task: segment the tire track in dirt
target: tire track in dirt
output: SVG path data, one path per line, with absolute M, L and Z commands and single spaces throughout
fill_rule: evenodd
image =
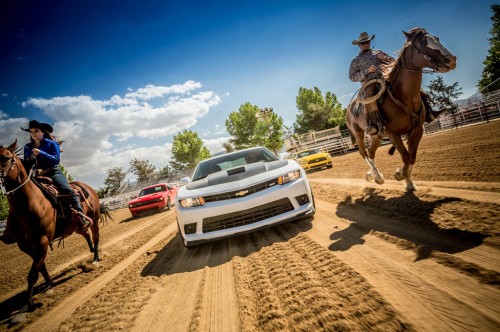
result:
M 304 330 L 322 331 L 343 330 L 364 331 L 411 330 L 411 326 L 403 321 L 390 306 L 370 286 L 360 275 L 336 258 L 331 253 L 312 241 L 306 236 L 300 235 L 301 229 L 292 224 L 285 224 L 275 228 L 249 235 L 250 241 L 243 244 L 254 247 L 248 257 L 235 259 L 235 276 L 240 304 L 240 313 L 245 326 L 252 326 L 260 331 Z
M 461 276 L 458 272 L 440 265 L 429 259 L 415 261 L 414 252 L 403 250 L 367 232 L 366 225 L 372 223 L 378 223 L 385 226 L 387 218 L 378 219 L 376 214 L 360 211 L 353 211 L 358 225 L 336 216 L 330 212 L 337 209 L 337 205 L 316 199 L 317 209 L 313 229 L 306 234 L 324 247 L 333 250 L 336 256 L 366 278 L 375 289 L 380 293 L 419 330 L 460 330 L 495 331 L 500 328 L 498 301 L 500 292 L 498 288 L 482 284 L 471 278 Z M 339 241 L 345 242 L 341 247 L 334 244 Z M 424 236 L 429 232 L 426 228 L 420 236 Z M 342 232 L 341 240 L 334 235 Z M 410 231 L 422 232 L 413 227 Z
M 160 219 L 164 217 L 163 215 L 153 215 L 147 222 L 140 224 L 126 232 L 122 233 L 108 241 L 102 242 L 102 237 L 100 245 L 101 254 L 101 261 L 105 255 L 105 250 L 109 247 L 118 244 L 127 238 L 150 227 Z M 69 258 L 65 261 L 57 260 L 61 263 L 54 267 L 49 268 L 49 272 L 51 276 L 57 275 L 70 268 L 79 262 L 87 260 L 91 261 L 93 258 L 93 254 L 88 251 L 88 247 L 86 247 L 85 253 Z M 18 278 L 17 284 L 22 281 L 23 285 L 12 290 L 12 279 L 10 279 L 11 282 L 10 287 L 10 291 L 0 296 L 0 302 L 2 302 L 25 290 L 27 286 L 25 280 L 31 264 L 31 259 L 30 257 L 20 252 L 16 245 L 15 247 L 18 260 L 20 254 L 25 258 L 28 263 L 24 265 L 28 268 L 25 274 L 16 273 Z M 50 257 L 48 257 L 46 265 L 50 267 Z M 73 249 L 70 253 L 79 252 Z M 42 277 L 40 276 L 39 282 L 41 282 Z M 68 247 L 72 245 L 68 243 Z M 20 265 L 18 261 L 16 265 Z M 19 278 L 20 275 L 23 278 Z
M 32 324 L 27 327 L 26 331 L 40 332 L 41 331 L 52 331 L 55 322 L 61 322 L 71 316 L 74 311 L 102 289 L 109 282 L 115 278 L 138 258 L 148 250 L 176 230 L 176 225 L 172 222 L 169 227 L 157 235 L 130 255 L 124 260 L 112 268 L 112 269 L 72 294 L 57 305 L 49 312 Z
M 156 331 L 160 329 L 168 329 L 186 331 L 196 331 L 207 325 L 214 331 L 214 326 L 223 329 L 228 324 L 227 332 L 234 330 L 231 326 L 239 326 L 239 320 L 234 315 L 227 311 L 228 305 L 233 305 L 235 294 L 229 290 L 229 294 L 216 293 L 218 288 L 212 289 L 213 283 L 230 285 L 232 276 L 230 262 L 225 262 L 225 251 L 217 249 L 218 242 L 190 249 L 184 248 L 179 239 L 175 238 L 175 249 L 161 255 L 146 267 L 147 274 L 159 276 L 160 280 L 155 292 L 135 322 L 133 331 Z M 168 261 L 169 266 L 158 266 L 159 261 Z M 231 320 L 227 320 L 229 316 Z

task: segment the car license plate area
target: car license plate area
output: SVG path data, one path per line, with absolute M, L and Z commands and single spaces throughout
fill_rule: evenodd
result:
M 282 198 L 282 199 L 249 209 L 223 215 L 203 219 L 203 233 L 211 232 L 226 229 L 237 227 L 254 223 L 294 210 L 293 206 L 288 198 Z

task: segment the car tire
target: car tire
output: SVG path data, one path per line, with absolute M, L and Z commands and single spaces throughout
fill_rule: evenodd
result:
M 169 210 L 173 207 L 172 206 L 171 202 L 170 197 L 167 197 L 166 209 Z
M 333 168 L 333 165 L 327 165 L 328 170 L 329 169 Z

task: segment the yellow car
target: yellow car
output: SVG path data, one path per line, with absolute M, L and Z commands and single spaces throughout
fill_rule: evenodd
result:
M 318 168 L 324 168 L 322 167 L 332 168 L 332 161 L 331 157 L 328 152 L 323 152 L 317 148 L 300 151 L 296 154 L 296 160 L 304 169 L 306 171 Z

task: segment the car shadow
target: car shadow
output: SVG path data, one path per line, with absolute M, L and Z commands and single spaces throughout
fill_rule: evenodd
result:
M 234 257 L 245 257 L 264 248 L 279 242 L 285 242 L 312 228 L 312 223 L 313 217 L 302 219 L 289 222 L 257 231 L 203 244 L 190 248 L 186 248 L 183 244 L 178 233 L 160 250 L 151 254 L 156 254 L 155 258 L 146 265 L 141 272 L 141 276 L 155 276 L 170 275 L 179 273 L 190 272 L 202 269 L 206 267 L 213 267 L 221 265 L 231 261 Z
M 415 261 L 427 258 L 434 250 L 450 254 L 460 252 L 480 245 L 488 235 L 452 227 L 444 228 L 432 221 L 432 216 L 436 208 L 443 204 L 458 201 L 462 199 L 450 197 L 438 199 L 434 201 L 422 201 L 412 192 L 407 192 L 399 197 L 386 197 L 377 192 L 375 188 L 366 188 L 364 196 L 354 200 L 349 196 L 342 202 L 338 203 L 336 215 L 350 221 L 350 225 L 345 229 L 334 232 L 330 235 L 330 239 L 335 241 L 328 248 L 333 251 L 347 251 L 355 245 L 364 244 L 364 235 L 371 233 L 377 233 L 388 234 L 398 240 L 408 240 L 411 247 L 417 248 L 417 255 Z M 405 212 L 400 211 L 408 211 L 404 219 L 400 216 L 405 216 Z

